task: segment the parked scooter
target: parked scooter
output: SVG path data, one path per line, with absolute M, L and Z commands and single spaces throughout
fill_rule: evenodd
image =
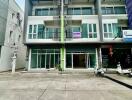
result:
M 104 76 L 104 70 L 101 68 L 96 68 L 95 71 L 95 75 L 98 76 L 102 76 L 100 77 Z
M 118 62 L 117 67 L 117 72 L 120 74 L 127 74 L 132 77 L 132 69 L 122 69 L 121 66 L 120 62 Z

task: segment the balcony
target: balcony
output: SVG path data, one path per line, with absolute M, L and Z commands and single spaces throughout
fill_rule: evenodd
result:
M 99 42 L 100 41 L 99 38 L 98 29 L 96 24 L 91 24 L 83 23 L 85 24 L 81 24 L 80 26 L 71 26 L 67 27 L 67 29 L 65 33 L 65 39 L 66 43 L 77 43 L 90 42 L 88 43 L 95 42 Z
M 47 5 L 52 5 L 53 4 L 55 0 L 29 0 L 31 1 L 33 5 L 42 5 L 40 4 Z
M 81 5 L 79 4 L 83 5 L 90 4 L 94 4 L 96 0 L 69 0 L 70 2 L 70 4 L 75 5 Z
M 113 4 L 118 5 L 124 5 L 125 4 L 125 0 L 102 0 L 102 4 L 106 4 L 113 5 Z
M 33 25 L 29 25 L 28 30 L 30 30 L 26 33 L 28 33 L 27 36 L 27 40 L 26 38 L 27 42 L 28 43 L 59 43 L 60 39 L 60 30 L 57 26 L 46 26 L 42 24 L 35 24 Z M 50 25 L 50 23 L 48 24 Z
M 122 19 L 128 19 L 127 14 L 127 8 L 126 10 L 125 6 L 112 6 L 108 7 L 106 6 L 102 6 L 102 13 L 104 20 L 106 18 L 115 19 L 113 18 Z
M 122 33 L 123 35 L 122 30 L 121 32 L 117 34 L 109 33 L 105 33 L 103 34 L 105 35 L 103 41 L 106 43 L 119 43 L 123 42 L 123 40 Z M 106 35 L 106 34 L 107 34 L 107 38 Z
M 68 43 L 95 43 L 100 41 L 98 37 L 97 38 L 97 34 L 92 33 L 88 35 L 90 36 L 87 36 L 87 34 L 84 34 L 80 32 L 75 32 L 71 33 L 66 33 L 65 39 L 66 37 L 65 42 Z
M 38 44 L 45 43 L 60 43 L 60 33 L 47 33 L 49 34 L 43 33 L 40 33 L 36 34 L 28 34 L 26 42 L 29 43 L 40 43 Z

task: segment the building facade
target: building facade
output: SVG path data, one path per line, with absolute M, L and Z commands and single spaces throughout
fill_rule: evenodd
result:
M 125 40 L 124 35 L 129 28 L 128 23 L 126 0 L 26 0 L 25 7 L 25 23 L 24 27 L 25 31 L 24 38 L 25 36 L 24 42 L 27 46 L 27 66 L 28 70 L 38 70 L 53 69 L 59 66 L 64 70 L 72 69 L 80 69 L 93 70 L 98 67 L 109 68 L 116 68 L 118 63 L 121 63 L 121 66 L 124 68 L 130 67 L 132 62 L 131 57 L 131 43 L 127 43 Z
M 23 33 L 24 17 L 24 13 L 14 0 L 1 0 L 0 3 L 0 7 L 4 7 L 3 8 L 3 9 L 1 8 L 0 19 L 3 18 L 4 18 L 4 22 L 2 21 L 0 21 L 0 23 L 2 22 L 0 31 L 1 31 L 0 36 L 1 45 L 0 46 L 0 71 L 4 71 L 11 70 L 12 68 L 12 58 L 15 52 L 17 54 L 16 65 L 16 69 L 20 68 L 24 68 L 25 66 L 26 47 L 24 46 L 23 41 Z
M 1 3 L 0 4 L 1 9 L 0 12 L 0 52 L 1 50 L 1 46 L 3 45 L 4 41 L 5 34 L 6 28 L 5 29 L 6 25 L 7 19 L 8 12 L 7 14 L 8 8 L 8 0 L 5 0 L 4 3 L 3 0 L 0 0 Z M 4 5 L 3 7 L 3 3 L 6 5 L 6 8 Z

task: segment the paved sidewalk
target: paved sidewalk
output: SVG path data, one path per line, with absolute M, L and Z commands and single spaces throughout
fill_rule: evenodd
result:
M 106 74 L 106 76 L 110 77 L 119 81 L 127 84 L 132 86 L 132 78 L 131 78 L 127 76 L 116 74 Z
M 0 75 L 0 100 L 132 100 L 132 90 L 125 87 L 108 79 L 104 78 L 100 78 L 96 77 L 92 74 L 74 74 L 76 75 L 70 74 L 61 74 L 63 75 L 56 73 L 18 73 L 11 75 L 13 74 L 7 73 L 3 73 L 1 74 Z

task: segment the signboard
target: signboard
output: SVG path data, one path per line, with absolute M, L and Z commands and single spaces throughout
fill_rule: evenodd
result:
M 81 32 L 73 32 L 73 38 L 81 38 Z
M 132 0 L 125 0 L 126 4 L 126 6 L 128 17 L 128 22 L 129 28 L 131 28 L 132 30 Z
M 123 38 L 124 42 L 132 42 L 132 30 L 123 30 Z

